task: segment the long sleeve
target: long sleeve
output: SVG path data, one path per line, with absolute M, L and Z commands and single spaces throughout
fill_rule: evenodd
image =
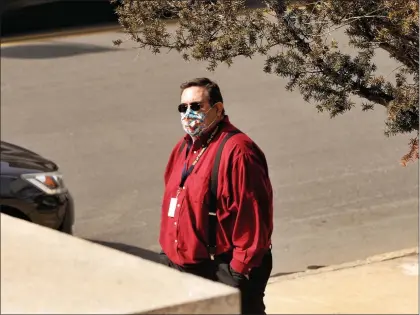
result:
M 240 273 L 247 274 L 252 267 L 259 265 L 264 254 L 271 244 L 271 236 L 273 228 L 273 194 L 266 163 L 264 156 L 251 151 L 250 152 L 240 153 L 232 162 L 231 182 L 229 183 L 231 194 L 230 207 L 230 211 L 236 212 L 236 216 L 233 229 L 232 240 L 234 246 L 233 257 L 231 264 L 232 269 Z

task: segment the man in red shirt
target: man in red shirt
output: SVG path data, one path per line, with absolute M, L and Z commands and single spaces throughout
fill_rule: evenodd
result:
M 206 78 L 197 78 L 181 85 L 181 104 L 177 107 L 181 117 L 181 123 L 186 134 L 175 146 L 171 154 L 164 174 L 165 190 L 162 203 L 160 238 L 162 262 L 167 266 L 239 288 L 241 292 L 242 314 L 265 314 L 265 306 L 263 300 L 265 289 L 272 269 L 271 238 L 273 227 L 273 195 L 265 156 L 258 146 L 247 136 L 231 124 L 225 113 L 222 95 L 217 84 Z

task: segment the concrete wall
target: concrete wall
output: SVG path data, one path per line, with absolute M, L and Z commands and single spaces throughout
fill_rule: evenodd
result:
M 227 286 L 173 270 L 152 262 L 46 228 L 1 214 L 1 313 L 17 313 L 46 314 L 50 313 L 117 314 L 134 314 L 151 313 L 168 314 L 207 313 L 232 314 L 239 313 L 239 291 Z

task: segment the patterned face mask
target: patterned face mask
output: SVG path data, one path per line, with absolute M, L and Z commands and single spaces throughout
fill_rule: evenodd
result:
M 211 107 L 208 111 L 204 113 L 199 111 L 194 111 L 190 109 L 189 107 L 185 113 L 181 113 L 181 121 L 184 131 L 188 134 L 193 137 L 197 137 L 201 135 L 203 131 L 208 128 L 204 125 L 204 121 L 208 112 L 212 109 Z

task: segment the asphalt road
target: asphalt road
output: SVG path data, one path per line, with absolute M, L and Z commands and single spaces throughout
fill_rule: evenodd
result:
M 115 33 L 102 33 L 2 46 L 1 52 L 1 139 L 24 146 L 56 161 L 64 172 L 66 181 L 76 200 L 76 235 L 149 258 L 151 253 L 160 250 L 157 242 L 163 173 L 170 150 L 182 133 L 176 106 L 179 101 L 179 84 L 192 77 L 209 76 L 220 83 L 225 100 L 225 106 L 232 122 L 250 135 L 266 153 L 275 195 L 275 229 L 273 237 L 275 263 L 273 274 L 302 270 L 311 265 L 327 265 L 363 258 L 369 255 L 418 245 L 418 163 L 405 168 L 399 166 L 399 159 L 407 150 L 408 135 L 388 138 L 383 135 L 385 112 L 381 107 L 364 114 L 359 108 L 332 120 L 325 114 L 318 114 L 313 106 L 303 101 L 298 92 L 290 93 L 284 90 L 285 80 L 263 73 L 263 58 L 257 57 L 251 60 L 238 60 L 230 69 L 222 65 L 214 74 L 206 72 L 204 63 L 182 61 L 179 55 L 172 53 L 155 56 L 149 52 L 132 50 L 133 43 L 125 43 L 122 48 L 114 48 L 111 41 L 123 35 Z M 394 67 L 386 57 L 378 56 L 378 63 L 387 75 Z

